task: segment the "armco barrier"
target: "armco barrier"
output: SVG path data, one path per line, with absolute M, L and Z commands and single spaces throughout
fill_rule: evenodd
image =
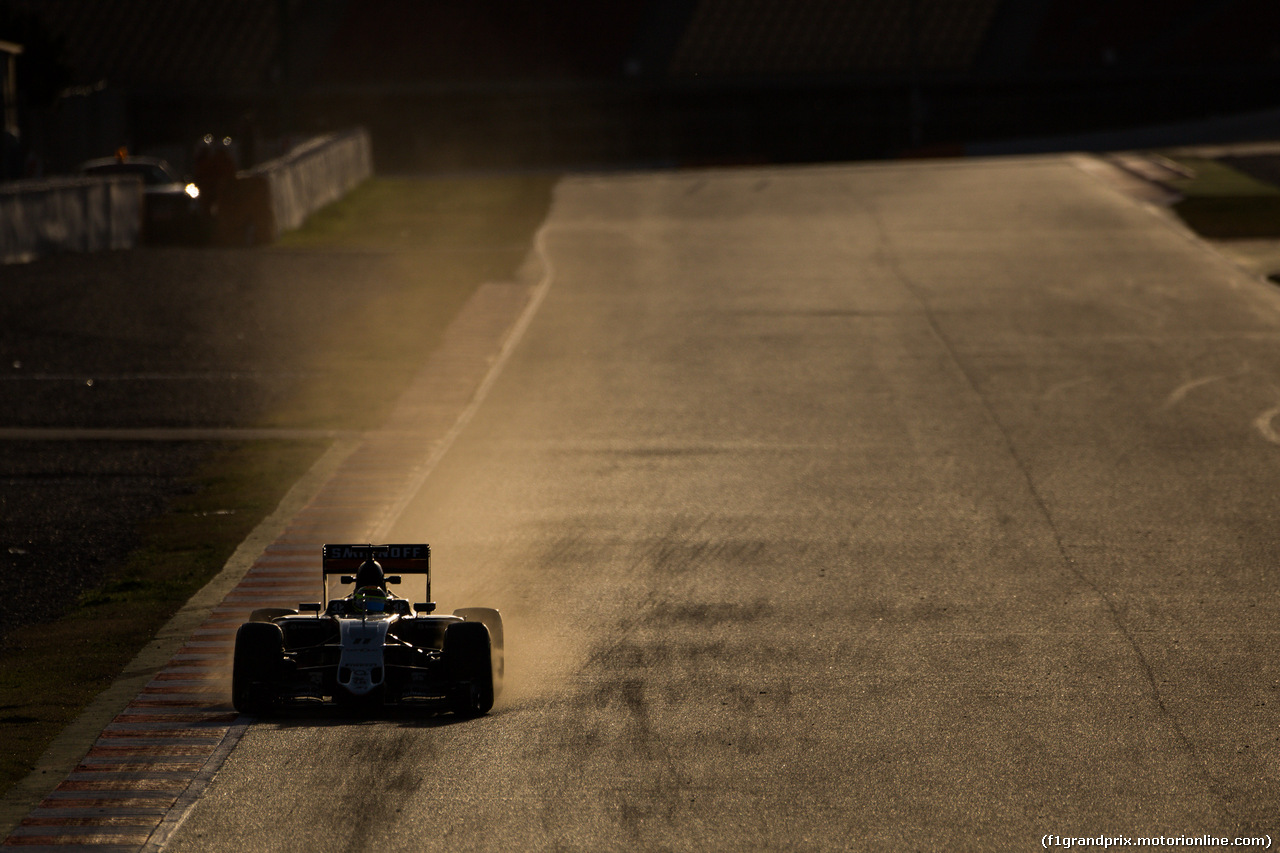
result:
M 369 135 L 363 128 L 346 132 L 318 137 L 295 147 L 287 153 L 252 169 L 239 172 L 233 184 L 221 193 L 214 240 L 224 245 L 266 243 L 275 240 L 281 233 L 299 227 L 311 213 L 340 198 L 372 174 L 372 153 Z
M 64 178 L 39 181 L 24 181 L 0 184 L 0 263 L 26 262 L 59 251 L 89 252 L 110 249 L 128 249 L 137 245 L 140 237 L 143 196 L 141 183 L 135 178 Z

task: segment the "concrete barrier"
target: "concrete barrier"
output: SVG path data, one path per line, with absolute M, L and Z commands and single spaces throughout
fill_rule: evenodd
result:
M 238 172 L 234 182 L 221 193 L 215 229 L 215 241 L 224 245 L 269 243 L 285 232 L 301 226 L 312 213 L 337 200 L 372 175 L 372 150 L 368 132 L 362 128 L 346 132 L 317 137 L 295 147 L 285 154 L 251 169 Z
M 63 251 L 85 252 L 133 248 L 140 240 L 143 197 L 141 182 L 134 178 L 63 178 L 39 181 L 24 181 L 0 184 L 0 263 L 27 262 L 51 253 Z
M 214 225 L 214 241 L 224 245 L 262 244 L 274 241 L 281 233 L 298 227 L 315 211 L 337 200 L 372 175 L 372 151 L 368 131 L 360 129 L 310 139 L 282 156 L 240 173 L 223 191 Z M 134 248 L 141 240 L 143 186 L 133 178 L 68 178 L 0 184 L 0 263 L 26 262 L 56 251 L 90 251 Z

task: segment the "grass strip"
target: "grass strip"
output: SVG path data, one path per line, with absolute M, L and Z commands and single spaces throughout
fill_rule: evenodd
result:
M 344 317 L 341 331 L 316 355 L 310 369 L 326 379 L 303 386 L 295 397 L 267 418 L 266 426 L 333 429 L 370 429 L 382 424 L 402 390 L 438 344 L 443 330 L 481 282 L 512 280 L 530 250 L 533 234 L 546 216 L 554 179 L 544 176 L 461 178 L 376 178 L 361 185 L 344 200 L 317 213 L 303 229 L 283 235 L 277 246 L 288 251 L 353 251 L 378 254 L 380 266 L 400 285 L 366 299 L 357 315 Z
M 6 789 L 28 773 L 52 740 L 98 694 L 108 687 L 160 627 L 196 592 L 221 570 L 238 545 L 278 504 L 290 485 L 306 472 L 328 445 L 323 442 L 263 442 L 213 446 L 202 468 L 193 474 L 194 490 L 173 500 L 166 513 L 143 523 L 138 546 L 101 587 L 85 594 L 58 620 L 13 631 L 0 642 L 0 744 L 0 777 Z
M 1280 237 L 1280 189 L 1250 176 L 1218 160 L 1194 157 L 1180 157 L 1175 160 L 1192 173 L 1192 177 L 1172 182 L 1171 186 L 1184 196 L 1173 208 L 1189 227 L 1202 236 L 1213 239 L 1238 239 Z

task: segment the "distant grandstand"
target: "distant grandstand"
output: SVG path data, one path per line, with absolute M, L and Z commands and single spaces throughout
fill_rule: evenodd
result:
M 475 0 L 465 3 L 411 0 L 0 0 L 0 40 L 20 42 L 17 29 L 41 26 L 75 92 L 110 91 L 134 145 L 182 145 L 204 130 L 241 133 L 248 115 L 264 136 L 360 123 L 372 128 L 380 166 L 395 169 L 520 167 L 841 159 L 953 150 L 964 142 L 1077 132 L 1277 106 L 1280 92 L 1280 4 L 1272 0 L 915 0 Z M 30 137 L 51 146 L 65 129 L 33 108 L 25 112 Z M 84 137 L 105 145 L 121 121 Z

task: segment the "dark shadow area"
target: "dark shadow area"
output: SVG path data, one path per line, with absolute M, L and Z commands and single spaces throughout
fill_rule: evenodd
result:
M 483 718 L 459 716 L 446 711 L 395 705 L 357 710 L 330 703 L 314 702 L 282 705 L 268 713 L 248 717 L 254 726 L 267 726 L 284 729 L 301 728 L 357 728 L 384 723 L 393 723 L 402 728 L 435 728 L 469 723 Z M 485 716 L 502 713 L 500 709 L 495 709 Z
M 134 3 L 125 17 L 104 0 L 8 0 L 0 17 L 0 39 L 25 44 L 16 66 L 11 143 L 25 172 L 53 173 L 124 146 L 164 156 L 183 172 L 206 134 L 229 143 L 242 169 L 276 155 L 290 139 L 360 124 L 371 129 L 379 172 L 587 168 L 802 162 L 965 154 L 982 144 L 1008 151 L 1041 149 L 1055 138 L 1177 124 L 1166 144 L 1190 141 L 1186 124 L 1280 107 L 1280 7 L 1262 0 L 1174 0 L 1155 7 L 1140 0 L 996 0 L 754 4 L 720 0 L 624 0 L 609 4 L 564 0 L 532 5 L 514 0 L 432 5 L 411 0 L 284 0 L 175 6 L 154 0 Z M 1233 136 L 1276 132 L 1274 120 L 1266 130 L 1205 131 Z

